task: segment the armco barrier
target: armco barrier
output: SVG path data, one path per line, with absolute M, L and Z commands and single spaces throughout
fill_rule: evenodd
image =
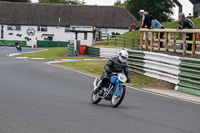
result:
M 69 56 L 73 56 L 74 54 L 74 47 L 73 46 L 69 46 L 67 50 L 68 57 Z
M 172 56 L 164 54 L 155 53 L 143 51 L 132 50 L 128 50 L 129 56 L 129 61 L 128 59 L 129 67 L 130 71 L 131 71 L 151 77 L 162 80 L 172 83 L 176 85 L 176 90 L 187 93 L 195 95 L 200 96 L 200 59 L 186 58 L 182 58 L 174 56 Z
M 37 47 L 69 47 L 67 46 L 71 43 L 69 42 L 55 41 L 42 41 L 38 40 L 37 43 Z
M 200 61 L 199 59 L 185 58 L 181 58 L 181 62 L 180 66 L 181 74 L 180 72 L 179 77 L 180 83 L 179 83 L 177 88 L 175 88 L 179 91 L 186 92 L 184 93 L 189 93 L 195 95 L 200 96 Z
M 144 56 L 145 56 L 143 52 L 141 51 L 130 50 L 128 51 L 129 55 L 129 60 L 128 58 L 129 67 L 130 71 L 135 72 L 140 74 L 144 74 L 144 66 L 143 68 L 144 64 Z
M 163 80 L 174 84 L 178 84 L 179 82 L 178 76 L 180 72 L 179 68 L 179 64 L 180 62 L 179 57 L 176 57 L 163 54 L 148 52 L 139 51 L 135 50 L 128 50 L 129 56 L 129 61 L 128 59 L 129 67 L 130 71 L 131 71 L 151 77 Z
M 93 47 L 89 46 L 87 46 L 86 50 L 86 54 L 93 57 L 99 57 L 100 55 L 100 48 Z
M 119 53 L 120 49 L 106 48 L 100 48 L 100 57 L 105 58 L 110 58 L 115 56 Z

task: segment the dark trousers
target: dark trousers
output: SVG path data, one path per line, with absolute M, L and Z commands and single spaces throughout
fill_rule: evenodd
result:
M 164 35 L 164 32 L 161 32 L 160 35 L 160 39 L 163 39 Z M 163 42 L 160 42 L 160 47 L 163 48 Z M 156 38 L 158 38 L 158 34 L 157 32 Z M 161 27 L 161 29 L 166 29 L 163 27 Z
M 105 71 L 101 77 L 102 82 L 101 83 L 99 87 L 101 88 L 105 86 L 109 81 L 110 75 L 106 72 Z
M 189 37 L 185 40 L 189 40 L 192 41 L 193 39 L 193 34 L 192 33 L 188 33 L 185 35 Z M 190 43 L 186 44 L 188 45 L 187 50 L 191 51 L 192 49 L 192 44 Z M 197 47 L 195 43 L 195 51 Z M 195 39 L 196 39 L 196 38 L 195 37 Z

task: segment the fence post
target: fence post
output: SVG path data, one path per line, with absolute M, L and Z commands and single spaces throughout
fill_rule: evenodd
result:
M 132 46 L 134 49 L 134 39 L 132 39 Z
M 176 50 L 176 33 L 173 33 L 173 51 L 175 54 Z
M 158 32 L 158 50 L 160 53 L 160 34 L 162 33 Z
M 186 33 L 183 33 L 183 53 L 181 54 L 185 55 L 186 53 Z
M 165 32 L 165 38 L 166 36 L 165 43 L 165 52 L 168 52 L 168 32 Z
M 144 32 L 140 31 L 140 50 L 143 50 L 143 33 Z
M 193 37 L 192 50 L 192 57 L 194 57 L 195 53 L 195 47 L 196 35 L 197 34 L 193 33 Z
M 145 32 L 145 37 L 146 35 L 145 40 L 145 50 L 149 49 L 148 48 L 148 32 Z
M 125 40 L 126 38 L 124 36 L 124 49 L 126 44 Z
M 109 43 L 109 36 L 107 36 L 107 46 Z
M 116 40 L 117 42 L 116 37 L 118 36 L 115 36 L 115 47 L 116 45 Z
M 152 53 L 153 49 L 154 37 L 154 32 L 152 32 L 152 34 L 150 46 L 150 50 Z

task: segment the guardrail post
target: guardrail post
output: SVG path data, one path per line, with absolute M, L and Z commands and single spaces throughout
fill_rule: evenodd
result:
M 141 30 L 140 35 L 140 50 L 143 50 L 143 32 Z
M 195 53 L 195 47 L 196 35 L 197 34 L 193 33 L 193 37 L 192 50 L 192 57 L 194 57 Z
M 183 53 L 181 54 L 185 55 L 186 53 L 186 33 L 183 33 Z
M 154 37 L 154 32 L 152 32 L 152 34 L 150 46 L 150 50 L 152 53 L 153 49 Z
M 175 54 L 176 50 L 176 33 L 173 33 L 173 51 Z
M 160 37 L 161 33 L 159 31 L 158 33 L 158 50 L 160 53 Z
M 165 32 L 165 38 L 166 36 L 165 43 L 165 52 L 168 52 L 168 32 Z

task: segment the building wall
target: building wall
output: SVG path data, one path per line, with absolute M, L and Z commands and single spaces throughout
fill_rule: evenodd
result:
M 200 14 L 200 3 L 198 3 L 194 5 L 194 12 L 198 12 L 196 13 Z
M 3 36 L 4 36 L 3 39 L 1 37 L 0 40 L 11 40 L 27 41 L 27 46 L 32 46 L 36 45 L 36 37 L 38 41 L 39 40 L 44 40 L 45 37 L 41 35 L 46 34 L 53 34 L 53 41 L 72 41 L 72 43 L 75 39 L 75 33 L 71 32 L 65 32 L 65 27 L 57 27 L 47 26 L 47 30 L 46 32 L 42 32 L 37 30 L 38 27 L 36 26 L 21 26 L 21 30 L 20 31 L 12 30 L 7 30 L 7 25 L 1 25 L 0 26 L 1 29 L 1 26 L 4 26 L 3 31 L 4 31 Z M 87 33 L 87 40 L 84 40 L 84 33 L 79 33 L 78 36 L 78 40 L 81 40 L 80 44 L 81 43 L 82 45 L 86 45 L 90 46 L 92 45 L 93 37 L 93 33 Z M 121 34 L 123 34 L 126 32 L 128 32 L 128 29 L 124 29 L 106 28 L 101 28 L 99 29 L 103 32 L 101 33 L 108 33 L 110 36 L 112 32 L 117 32 Z M 35 33 L 33 36 L 31 36 L 27 34 L 27 30 L 31 28 L 34 29 Z M 29 40 L 28 40 L 24 38 L 29 38 Z M 12 35 L 8 35 L 11 33 L 12 33 Z M 22 36 L 17 36 L 19 34 Z
M 47 28 L 47 32 L 42 32 L 37 30 L 38 27 L 36 26 L 21 26 L 21 30 L 20 31 L 12 30 L 7 30 L 7 25 L 0 25 L 0 26 L 4 26 L 3 31 L 4 29 L 3 37 L 4 35 L 3 39 L 1 37 L 0 40 L 16 40 L 22 41 L 26 40 L 27 42 L 27 46 L 31 46 L 36 45 L 36 37 L 38 41 L 39 40 L 44 40 L 45 37 L 41 35 L 46 34 L 53 34 L 53 41 L 67 41 L 74 40 L 75 38 L 75 34 L 70 32 L 65 32 L 65 27 L 56 27 L 48 26 Z M 78 40 L 82 40 L 81 43 L 81 44 L 85 44 L 90 46 L 92 45 L 92 41 L 93 37 L 92 33 L 88 33 L 87 38 L 87 40 L 84 40 L 84 35 L 83 33 L 79 33 L 78 36 Z M 28 35 L 27 32 L 27 31 L 29 28 L 33 28 L 35 30 L 35 34 L 32 36 Z M 18 33 L 19 35 L 20 33 L 21 37 L 17 36 Z M 26 39 L 24 38 L 28 38 L 30 39 L 29 41 Z M 12 35 L 8 35 L 11 33 L 12 33 Z

